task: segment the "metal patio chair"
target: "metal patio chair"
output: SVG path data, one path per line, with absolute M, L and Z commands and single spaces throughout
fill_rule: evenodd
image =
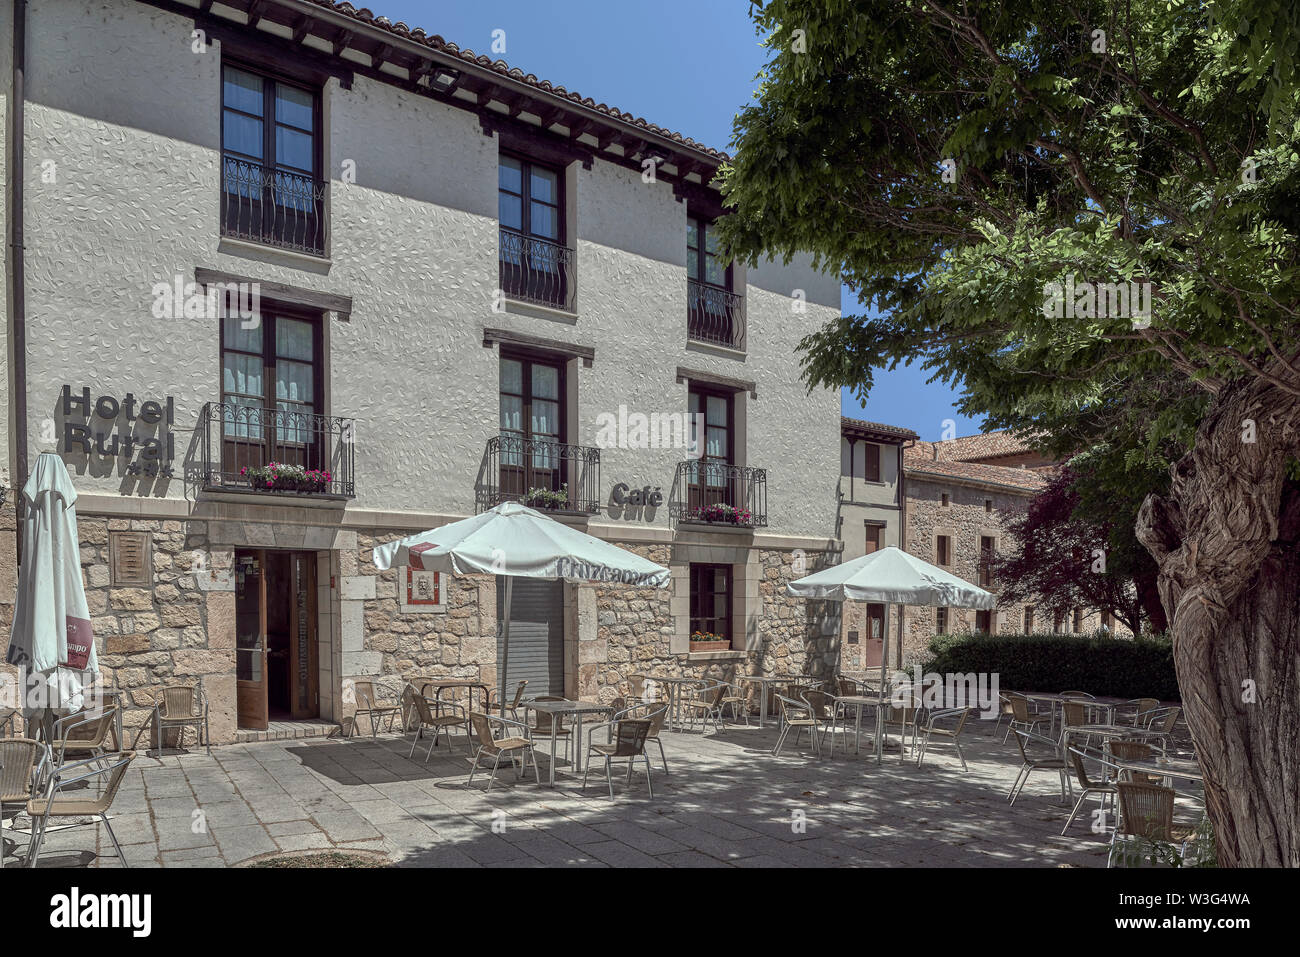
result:
M 350 737 L 354 736 L 359 718 L 363 713 L 368 716 L 373 738 L 377 737 L 377 722 L 385 717 L 388 717 L 390 733 L 398 714 L 402 711 L 401 705 L 384 700 L 376 689 L 376 681 L 367 679 L 353 681 L 353 688 L 355 703 L 355 710 Z
M 433 730 L 433 738 L 424 758 L 426 764 L 441 735 L 445 734 L 448 740 L 449 746 L 453 743 L 450 728 L 459 727 L 465 728 L 468 737 L 469 731 L 468 719 L 464 707 L 451 701 L 436 701 L 436 708 L 430 700 L 416 690 L 414 685 L 408 683 L 403 691 L 403 708 L 408 709 L 414 721 L 412 746 L 407 758 L 412 757 L 419 739 L 427 728 Z M 451 713 L 443 714 L 443 708 L 450 709 Z
M 807 690 L 802 693 L 801 697 L 808 706 L 812 715 L 819 722 L 821 734 L 821 742 L 824 743 L 827 732 L 831 735 L 831 742 L 830 755 L 833 756 L 835 733 L 838 729 L 840 715 L 833 695 L 821 690 Z
M 1195 826 L 1175 823 L 1173 817 L 1175 794 L 1174 789 L 1153 784 L 1124 781 L 1119 781 L 1116 786 L 1118 791 L 1119 816 L 1108 853 L 1107 868 L 1112 866 L 1116 847 L 1131 840 L 1142 840 L 1180 845 L 1180 856 L 1186 857 L 1188 843 L 1195 831 Z
M 882 719 L 883 744 L 887 744 L 891 727 L 899 730 L 900 744 L 900 764 L 904 759 L 908 749 L 907 740 L 907 735 L 910 728 L 912 739 L 912 749 L 916 747 L 919 717 L 922 709 L 913 705 L 899 706 L 891 705 L 885 713 Z
M 1144 741 L 1113 739 L 1107 743 L 1111 755 L 1117 762 L 1154 760 L 1155 750 L 1152 745 Z M 1120 769 L 1118 776 L 1119 780 L 1158 785 L 1164 782 L 1160 776 Z
M 1168 741 L 1181 714 L 1181 708 L 1177 707 L 1158 708 L 1148 716 L 1147 729 L 1158 733 L 1148 740 L 1155 740 L 1160 742 L 1161 751 L 1168 749 Z
M 615 759 L 627 760 L 627 787 L 631 784 L 634 762 L 639 757 L 644 763 L 649 796 L 653 797 L 650 762 L 645 752 L 645 747 L 651 722 L 648 718 L 625 718 L 592 727 L 592 733 L 603 727 L 611 732 L 611 741 L 607 744 L 591 742 L 588 748 L 582 788 L 586 788 L 593 755 L 604 757 L 604 767 L 610 798 L 614 797 L 612 781 L 612 764 Z
M 111 734 L 115 739 L 118 720 L 118 709 L 106 708 L 95 712 L 83 710 L 57 719 L 53 725 L 53 732 L 49 743 L 51 756 L 57 766 L 62 766 L 66 754 L 86 754 L 99 758 L 110 751 L 106 744 Z M 112 750 L 117 751 L 120 747 L 115 741 Z
M 492 788 L 502 755 L 508 756 L 516 772 L 516 779 L 521 780 L 531 756 L 536 781 L 540 786 L 540 774 L 528 727 L 521 722 L 501 716 L 470 711 L 469 722 L 478 741 L 478 748 L 473 757 L 470 774 L 466 787 L 471 787 L 481 759 L 484 755 L 491 756 L 494 760 L 487 790 Z M 499 738 L 494 733 L 494 725 L 499 725 L 503 733 Z M 522 766 L 515 763 L 517 758 L 522 762 Z M 506 731 L 514 732 L 507 736 Z
M 745 725 L 749 726 L 748 688 L 727 681 L 719 703 L 724 712 L 730 707 L 732 722 L 736 721 L 738 716 L 743 720 Z
M 932 738 L 936 737 L 946 740 L 951 740 L 956 749 L 964 772 L 969 769 L 960 744 L 960 736 L 971 712 L 968 708 L 938 710 L 929 712 L 924 726 L 920 729 L 921 739 L 919 744 L 916 763 L 918 769 L 922 765 Z M 937 722 L 955 717 L 957 718 L 955 726 L 950 727 L 939 726 Z
M 1100 781 L 1093 781 L 1088 774 L 1085 763 L 1086 758 L 1101 759 L 1095 754 L 1072 747 L 1068 749 L 1070 760 L 1081 789 L 1081 793 L 1070 814 L 1061 832 L 1064 837 L 1070 825 L 1090 794 L 1099 794 L 1099 809 L 1104 810 L 1109 800 L 1113 804 L 1117 790 L 1115 784 L 1105 777 Z
M 1034 712 L 1030 709 L 1028 699 L 1021 695 L 1013 693 L 1006 696 L 1011 708 L 1012 715 L 1008 730 L 1004 736 L 1004 743 L 1017 727 L 1032 734 L 1040 724 L 1050 724 L 1051 717 Z
M 26 810 L 28 803 L 34 796 L 37 768 L 44 763 L 47 752 L 45 744 L 34 739 L 22 737 L 0 738 L 0 867 L 3 867 L 4 847 L 4 820 L 15 817 Z
M 514 697 L 509 704 L 507 704 L 503 713 L 508 713 L 512 719 L 518 720 L 517 710 L 521 705 L 528 682 L 527 678 L 518 681 Z M 498 694 L 497 689 L 493 688 L 488 692 L 487 713 L 501 712 L 500 702 L 495 699 Z
M 693 729 L 695 720 L 699 719 L 702 733 L 707 730 L 708 722 L 712 721 L 717 731 L 723 731 L 723 698 L 729 686 L 724 681 L 716 681 L 712 683 L 696 689 L 692 697 L 682 699 L 679 704 L 682 713 L 690 717 L 690 728 Z
M 1059 775 L 1062 800 L 1067 800 L 1067 778 L 1065 762 L 1061 756 L 1057 743 L 1043 736 L 1012 728 L 1023 762 L 1008 796 L 1008 803 L 1013 806 L 1034 770 L 1046 770 L 1057 771 Z M 1051 757 L 1031 757 L 1026 748 L 1027 743 L 1041 744 L 1051 749 Z
M 123 867 L 129 866 L 111 826 L 109 812 L 128 768 L 135 755 L 134 750 L 115 753 L 107 759 L 96 757 L 66 764 L 56 769 L 50 776 L 45 797 L 28 801 L 27 810 L 32 819 L 32 835 L 27 858 L 28 867 L 34 867 L 39 856 L 51 818 L 86 818 L 90 820 L 72 822 L 69 827 L 102 824 L 108 834 Z M 102 784 L 98 793 L 90 793 L 92 782 Z
M 780 717 L 780 732 L 772 752 L 773 756 L 778 756 L 791 729 L 796 729 L 795 747 L 805 727 L 810 730 L 814 751 L 820 758 L 820 746 L 817 735 L 818 721 L 807 703 L 795 700 L 779 693 L 777 699 Z
M 1158 710 L 1160 705 L 1159 700 L 1151 697 L 1135 698 L 1116 706 L 1117 710 L 1121 708 L 1133 708 L 1134 712 L 1132 716 L 1131 725 L 1136 728 L 1146 728 L 1154 712 Z
M 155 703 L 151 719 L 154 725 L 156 749 L 161 752 L 165 731 L 170 728 L 194 727 L 200 743 L 205 744 L 210 755 L 209 706 L 201 686 L 196 684 L 165 686 Z M 183 744 L 183 737 L 178 736 L 178 748 Z

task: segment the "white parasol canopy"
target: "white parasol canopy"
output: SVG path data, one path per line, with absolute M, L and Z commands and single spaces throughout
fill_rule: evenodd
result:
M 458 574 L 490 574 L 506 576 L 503 659 L 500 665 L 500 701 L 505 701 L 506 671 L 509 649 L 509 627 L 512 578 L 519 577 L 662 588 L 670 586 L 670 570 L 628 551 L 574 529 L 521 504 L 508 502 L 475 516 L 374 548 L 373 560 L 380 570 L 402 565 L 418 569 Z
M 889 604 L 946 606 L 992 610 L 998 603 L 994 595 L 897 547 L 890 546 L 788 583 L 787 590 L 790 595 L 807 599 L 836 601 L 855 600 L 885 604 L 885 632 L 883 636 L 880 693 L 881 706 L 885 699 L 889 658 Z M 877 760 L 881 759 L 883 742 L 877 733 Z
M 961 607 L 990 610 L 996 606 L 996 596 L 897 547 L 890 546 L 842 564 L 823 570 L 790 583 L 787 588 L 789 595 L 811 599 L 842 601 L 847 599 L 880 603 Z
M 78 496 L 65 465 L 57 453 L 41 453 L 22 492 L 25 502 L 23 549 L 13 626 L 6 660 L 28 671 L 25 714 L 30 718 L 47 708 L 70 712 L 84 707 L 84 694 L 98 670 L 92 627 L 83 585 L 75 504 Z

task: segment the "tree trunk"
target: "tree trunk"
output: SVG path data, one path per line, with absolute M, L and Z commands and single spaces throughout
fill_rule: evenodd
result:
M 1150 631 L 1159 634 L 1168 631 L 1168 619 L 1162 603 L 1158 582 L 1158 571 L 1153 568 L 1150 574 L 1137 574 L 1134 579 L 1140 609 L 1146 616 Z
M 1207 806 L 1222 866 L 1300 866 L 1300 500 L 1300 485 L 1286 474 L 1300 452 L 1300 398 L 1258 379 L 1220 394 L 1199 429 L 1194 450 L 1173 467 L 1169 499 L 1149 495 L 1138 514 L 1137 535 L 1159 564 L 1158 588 L 1170 622 L 1176 671 L 1185 713 L 1204 775 Z M 1254 420 L 1254 442 L 1247 442 L 1245 420 Z

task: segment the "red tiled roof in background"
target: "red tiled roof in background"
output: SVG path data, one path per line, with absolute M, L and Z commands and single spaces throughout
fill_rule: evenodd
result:
M 1052 464 L 1041 456 L 1022 438 L 1008 430 L 996 430 L 990 432 L 935 442 L 917 441 L 915 448 L 931 460 L 958 462 L 979 462 L 984 460 L 1017 455 L 1039 456 L 1044 466 Z
M 977 463 L 934 460 L 927 454 L 918 454 L 918 449 L 907 449 L 904 453 L 904 469 L 907 476 L 919 478 L 934 477 L 968 481 L 1011 488 L 1033 494 L 1045 487 L 1050 479 L 1050 469 L 1035 469 L 990 465 Z

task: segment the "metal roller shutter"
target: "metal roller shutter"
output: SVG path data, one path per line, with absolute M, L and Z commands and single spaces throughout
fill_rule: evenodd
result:
M 506 679 L 507 696 L 512 696 L 517 682 L 526 679 L 529 683 L 526 690 L 526 696 L 555 695 L 562 696 L 564 692 L 564 618 L 563 583 L 515 577 L 513 584 L 510 629 L 510 643 Z M 505 581 L 497 576 L 497 612 L 499 622 L 504 618 Z M 502 659 L 503 641 L 499 632 L 497 640 L 497 661 Z

